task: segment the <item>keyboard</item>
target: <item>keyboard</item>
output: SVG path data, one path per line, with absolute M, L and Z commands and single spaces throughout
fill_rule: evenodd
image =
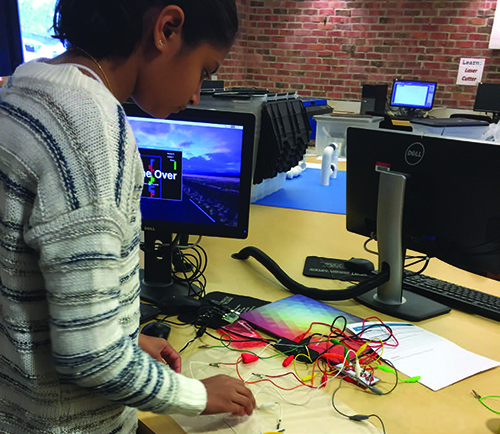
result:
M 498 321 L 500 321 L 500 297 L 492 295 L 476 290 L 458 285 L 420 274 L 413 274 L 405 277 L 403 281 L 403 289 L 419 294 L 428 298 L 434 300 L 451 308 L 478 315 Z

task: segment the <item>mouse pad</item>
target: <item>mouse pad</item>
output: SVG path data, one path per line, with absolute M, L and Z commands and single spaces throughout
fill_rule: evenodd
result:
M 310 277 L 316 277 L 347 281 L 361 281 L 370 276 L 367 275 L 353 272 L 347 269 L 344 264 L 345 260 L 312 256 L 308 256 L 306 259 L 303 271 L 303 275 Z

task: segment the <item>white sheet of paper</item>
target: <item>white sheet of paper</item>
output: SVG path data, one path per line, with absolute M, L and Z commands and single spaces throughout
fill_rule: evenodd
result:
M 487 358 L 468 351 L 448 340 L 410 323 L 402 322 L 390 322 L 385 324 L 390 327 L 399 344 L 397 347 L 384 346 L 383 357 L 393 363 L 396 369 L 409 377 L 420 376 L 420 383 L 435 391 L 478 373 L 500 366 L 499 362 Z M 386 328 L 376 327 L 365 331 L 362 336 L 366 339 L 384 339 L 388 336 Z M 355 333 L 359 333 L 362 329 L 362 323 L 348 325 L 349 329 Z M 381 323 L 373 322 L 365 323 L 365 327 L 371 325 Z M 455 362 L 460 359 L 460 363 Z
M 254 394 L 258 405 L 275 402 L 274 406 L 264 410 L 255 410 L 252 416 L 237 417 L 227 414 L 192 417 L 173 415 L 173 419 L 189 434 L 259 434 L 276 430 L 278 421 L 281 417 L 280 428 L 284 429 L 286 434 L 301 434 L 305 433 L 324 434 L 338 433 L 347 434 L 381 434 L 377 420 L 354 422 L 341 415 L 334 410 L 331 403 L 331 393 L 325 393 L 323 389 L 312 389 L 305 387 L 287 391 L 279 389 L 267 382 L 255 384 L 247 384 Z M 236 360 L 240 354 L 223 349 L 212 348 L 198 351 L 183 361 L 183 373 L 187 376 L 200 379 L 219 374 L 235 376 L 235 365 L 221 365 L 217 368 L 209 365 L 209 363 L 231 362 Z M 277 375 L 294 370 L 282 366 L 283 357 L 264 358 L 249 364 L 240 364 L 241 377 L 247 380 L 257 378 L 252 376 L 254 372 L 271 375 Z M 338 409 L 346 414 L 356 414 L 355 410 L 342 402 L 342 389 L 335 402 Z M 274 379 L 283 386 L 292 387 L 299 384 L 290 376 Z M 276 355 L 276 351 L 269 349 L 263 355 Z M 310 366 L 302 374 L 310 373 Z M 338 379 L 334 379 L 334 385 L 338 385 Z M 315 425 L 311 428 L 312 420 Z

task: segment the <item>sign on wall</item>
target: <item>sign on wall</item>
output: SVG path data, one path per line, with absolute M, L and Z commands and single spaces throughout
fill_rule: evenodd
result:
M 481 82 L 485 63 L 485 59 L 473 58 L 461 58 L 460 61 L 456 84 L 463 85 L 476 85 Z

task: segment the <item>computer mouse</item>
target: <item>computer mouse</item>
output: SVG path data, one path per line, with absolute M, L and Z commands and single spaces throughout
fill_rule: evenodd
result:
M 374 266 L 372 262 L 366 259 L 360 258 L 352 258 L 344 262 L 344 265 L 346 269 L 352 272 L 362 274 L 369 274 L 374 271 Z
M 164 322 L 152 322 L 145 325 L 141 332 L 144 335 L 167 339 L 169 335 L 171 330 L 171 326 Z
M 160 309 L 162 314 L 169 315 L 177 315 L 185 313 L 194 313 L 198 311 L 202 305 L 202 301 L 193 297 L 185 295 L 172 294 L 168 294 L 161 298 L 159 302 L 157 303 L 157 307 Z

